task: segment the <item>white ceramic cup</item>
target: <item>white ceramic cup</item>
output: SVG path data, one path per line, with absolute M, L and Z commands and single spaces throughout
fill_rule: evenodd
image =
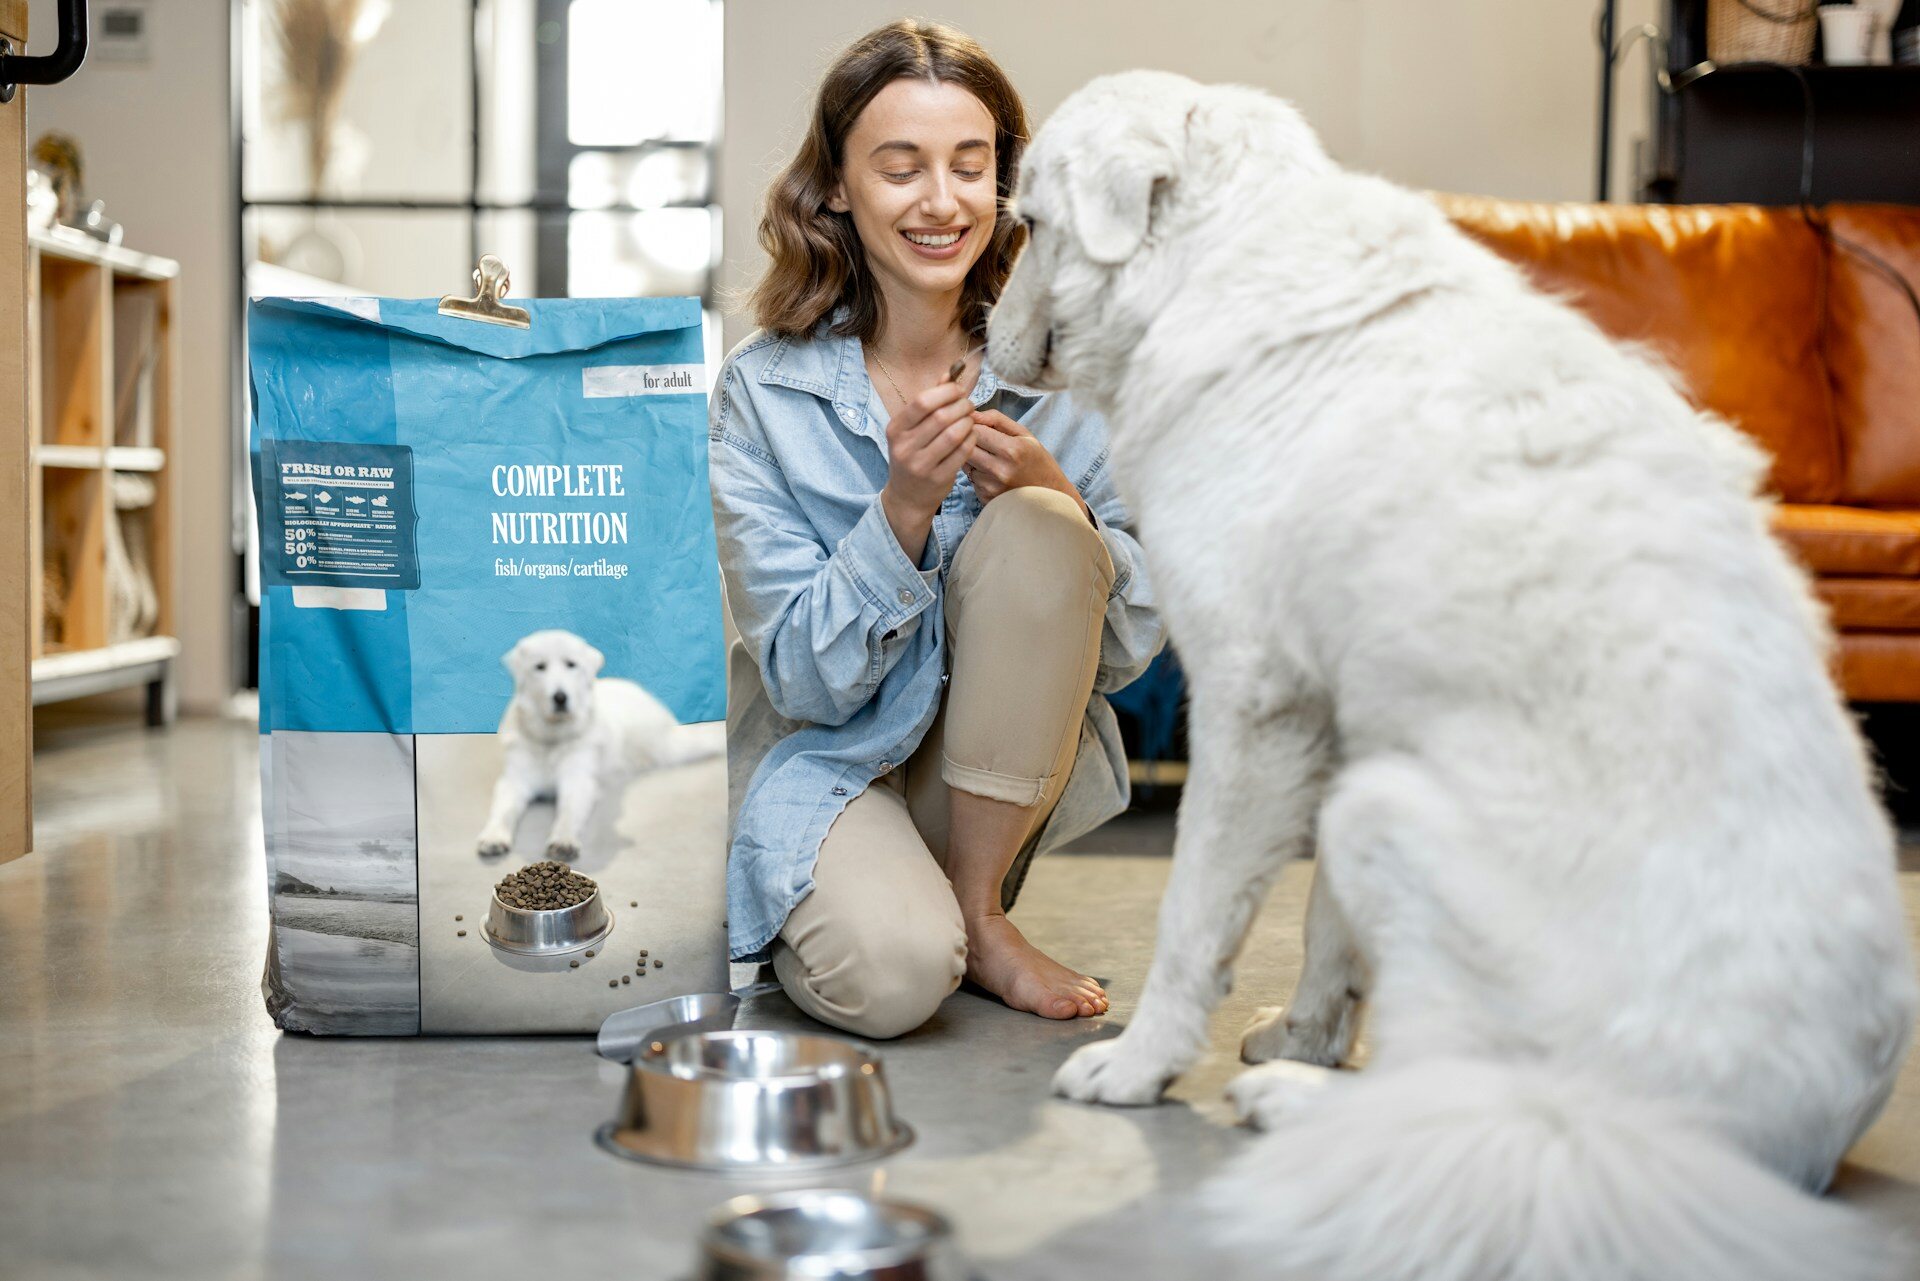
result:
M 1892 29 L 1902 7 L 1902 0 L 1855 0 L 1860 6 L 1871 11 L 1874 19 L 1868 61 L 1873 65 L 1889 65 L 1893 63 Z
M 1866 65 L 1869 60 L 1875 16 L 1872 10 L 1857 4 L 1821 5 L 1819 12 L 1825 62 L 1829 65 Z

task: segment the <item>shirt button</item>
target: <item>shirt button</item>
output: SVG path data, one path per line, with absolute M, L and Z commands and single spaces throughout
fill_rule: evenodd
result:
M 845 796 L 849 793 L 845 787 L 837 786 L 832 789 L 832 794 L 836 796 Z
M 898 600 L 903 605 L 911 605 L 915 599 L 915 594 L 909 589 L 903 588 L 898 591 Z
M 893 768 L 893 763 L 889 760 L 882 760 L 879 764 L 878 768 L 883 773 Z
M 941 673 L 940 682 L 943 687 L 949 683 L 950 678 L 950 674 L 946 673 Z

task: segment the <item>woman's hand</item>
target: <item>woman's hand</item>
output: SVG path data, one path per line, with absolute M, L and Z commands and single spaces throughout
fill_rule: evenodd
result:
M 889 453 L 889 476 L 882 493 L 883 509 L 902 547 L 917 564 L 934 517 L 971 452 L 980 429 L 976 427 L 967 390 L 957 383 L 945 380 L 917 396 L 887 423 L 886 431 Z
M 972 419 L 980 428 L 965 468 L 984 504 L 1011 489 L 1029 486 L 1048 488 L 1070 495 L 1085 509 L 1085 501 L 1045 447 L 1016 421 L 997 411 L 976 410 Z

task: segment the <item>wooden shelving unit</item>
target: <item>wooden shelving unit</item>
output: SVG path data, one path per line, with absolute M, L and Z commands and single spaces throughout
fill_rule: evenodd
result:
M 146 684 L 148 722 L 163 724 L 173 717 L 173 664 L 180 651 L 174 628 L 173 462 L 177 415 L 175 262 L 102 243 L 58 228 L 28 237 L 28 404 L 31 440 L 31 590 L 33 703 L 38 704 L 135 684 Z

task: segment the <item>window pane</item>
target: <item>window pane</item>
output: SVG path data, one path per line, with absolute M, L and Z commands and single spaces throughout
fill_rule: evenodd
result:
M 575 146 L 630 146 L 649 139 L 704 141 L 713 139 L 720 95 L 720 7 L 712 0 L 572 0 L 568 20 L 568 135 Z
M 466 212 L 322 210 L 256 208 L 248 215 L 246 231 L 250 259 L 318 279 L 341 284 L 360 294 L 405 297 L 440 296 L 454 291 L 468 292 L 473 263 L 469 246 L 469 219 Z
M 472 150 L 470 0 L 367 0 L 356 8 L 317 0 L 244 0 L 242 7 L 244 172 L 244 188 L 249 199 L 304 199 L 317 193 L 313 170 L 316 159 L 324 166 L 317 195 L 354 198 L 468 199 Z M 329 65 L 344 69 L 333 79 L 320 74 Z M 322 143 L 317 152 L 310 144 L 317 130 Z
M 701 147 L 645 147 L 629 152 L 589 151 L 577 153 L 570 164 L 568 200 L 575 209 L 597 209 L 623 205 L 646 210 L 668 205 L 704 205 L 709 199 L 711 155 Z
M 568 241 L 568 293 L 572 296 L 705 296 L 718 250 L 716 211 L 709 208 L 656 210 L 640 213 L 579 213 L 570 217 Z

